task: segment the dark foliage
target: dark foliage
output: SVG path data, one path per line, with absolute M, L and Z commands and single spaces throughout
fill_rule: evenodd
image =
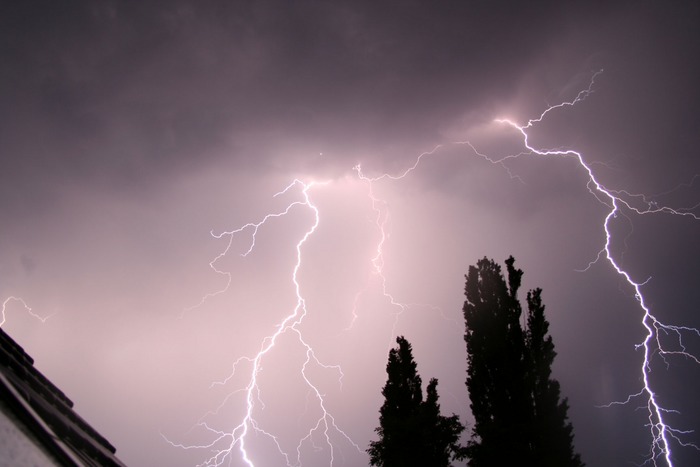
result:
M 561 400 L 559 383 L 551 377 L 551 366 L 556 355 L 551 336 L 547 335 L 549 324 L 545 318 L 540 288 L 527 293 L 528 312 L 525 330 L 521 325 L 522 308 L 517 297 L 523 272 L 514 268 L 514 260 L 511 256 L 506 262 L 508 276 L 507 285 L 498 264 L 486 258 L 478 261 L 476 267 L 471 266 L 466 277 L 464 313 L 465 317 L 468 367 L 467 387 L 470 395 L 472 413 L 475 419 L 472 436 L 466 448 L 470 467 L 510 465 L 553 467 L 579 467 L 583 465 L 578 454 L 574 454 L 572 426 L 567 420 L 567 399 Z
M 441 415 L 438 402 L 437 379 L 432 378 L 427 388 L 427 397 L 423 401 L 422 382 L 413 359 L 411 344 L 401 336 L 397 338 L 398 347 L 390 350 L 387 368 L 388 379 L 382 391 L 385 401 L 380 410 L 380 426 L 375 430 L 379 436 L 379 440 L 370 442 L 369 452 L 371 465 L 389 467 L 430 466 L 438 467 L 449 466 L 452 458 L 464 458 L 463 448 L 457 443 L 464 428 L 456 415 L 446 417 Z

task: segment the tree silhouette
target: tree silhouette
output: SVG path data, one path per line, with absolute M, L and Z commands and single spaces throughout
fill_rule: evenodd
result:
M 568 403 L 566 398 L 560 401 L 560 384 L 551 377 L 551 366 L 556 355 L 551 335 L 547 335 L 549 324 L 544 315 L 545 307 L 541 299 L 541 289 L 537 288 L 527 293 L 528 309 L 526 343 L 529 359 L 534 413 L 533 448 L 534 456 L 542 466 L 583 466 L 579 455 L 573 452 L 573 426 L 567 422 Z
M 422 381 L 417 371 L 417 366 L 413 358 L 411 345 L 402 335 L 397 338 L 398 348 L 390 349 L 387 369 L 388 378 L 382 392 L 386 400 L 380 409 L 380 426 L 374 430 L 379 434 L 379 441 L 371 441 L 368 450 L 371 465 L 387 467 L 429 466 L 440 467 L 449 465 L 451 458 L 464 458 L 463 448 L 457 443 L 464 428 L 456 415 L 446 417 L 441 415 L 438 402 L 437 379 L 432 378 L 427 388 L 427 398 L 423 400 Z
M 512 255 L 506 262 L 508 276 L 507 285 L 499 265 L 486 258 L 478 261 L 476 267 L 470 266 L 466 279 L 464 313 L 465 318 L 468 371 L 467 383 L 475 423 L 466 449 L 470 467 L 505 465 L 579 467 L 583 465 L 578 454 L 574 454 L 572 427 L 567 420 L 567 400 L 560 401 L 560 384 L 551 377 L 551 366 L 556 354 L 551 336 L 547 335 L 549 324 L 545 318 L 540 288 L 527 293 L 528 306 L 526 328 L 521 327 L 522 308 L 517 297 L 523 272 L 515 268 Z

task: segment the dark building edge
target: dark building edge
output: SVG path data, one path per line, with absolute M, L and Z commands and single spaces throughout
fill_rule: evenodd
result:
M 74 411 L 72 401 L 40 372 L 34 366 L 34 360 L 0 327 L 0 396 L 3 402 L 2 409 L 8 408 L 14 419 L 22 424 L 25 432 L 29 432 L 37 444 L 61 465 L 72 466 L 107 466 L 126 467 L 116 456 L 116 449 L 101 435 Z

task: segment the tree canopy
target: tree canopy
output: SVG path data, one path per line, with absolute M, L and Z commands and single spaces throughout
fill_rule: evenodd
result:
M 379 436 L 379 441 L 371 441 L 368 450 L 371 465 L 387 467 L 429 466 L 436 467 L 449 466 L 451 460 L 465 457 L 463 449 L 458 443 L 460 435 L 464 429 L 457 415 L 446 417 L 440 414 L 440 407 L 438 403 L 437 379 L 431 379 L 427 387 L 427 397 L 423 400 L 422 381 L 413 358 L 411 345 L 403 336 L 397 337 L 398 347 L 390 350 L 386 370 L 389 377 L 382 391 L 385 400 L 380 410 L 380 426 L 375 430 Z
M 467 347 L 468 376 L 466 382 L 471 402 L 470 406 L 475 420 L 471 438 L 466 449 L 470 467 L 502 465 L 515 465 L 553 467 L 579 467 L 583 465 L 578 454 L 574 452 L 572 426 L 567 420 L 568 403 L 566 399 L 560 400 L 560 385 L 551 376 L 551 366 L 556 355 L 552 338 L 548 334 L 549 323 L 545 318 L 540 288 L 527 293 L 527 315 L 524 329 L 521 323 L 522 308 L 517 296 L 523 272 L 515 267 L 512 255 L 506 260 L 507 282 L 502 273 L 500 265 L 487 258 L 480 259 L 475 266 L 471 266 L 466 276 L 464 313 L 466 324 L 465 340 Z

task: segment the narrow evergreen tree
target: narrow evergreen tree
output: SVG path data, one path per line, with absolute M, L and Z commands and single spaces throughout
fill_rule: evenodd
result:
M 380 409 L 380 426 L 375 429 L 380 439 L 376 441 L 371 441 L 368 450 L 371 465 L 387 467 L 406 467 L 420 465 L 439 467 L 448 466 L 451 458 L 463 458 L 462 448 L 458 445 L 459 437 L 464 429 L 457 416 L 445 417 L 440 414 L 440 407 L 438 403 L 437 379 L 431 379 L 427 389 L 427 399 L 423 400 L 422 381 L 417 371 L 417 366 L 413 358 L 411 345 L 403 336 L 397 337 L 398 348 L 390 349 L 387 367 L 388 378 L 382 392 L 386 400 Z
M 525 386 L 524 340 L 520 324 L 521 308 L 516 296 L 520 283 L 522 272 L 514 269 L 512 261 L 507 262 L 509 277 L 507 285 L 503 278 L 500 265 L 484 258 L 477 263 L 477 267 L 471 266 L 467 276 L 465 292 L 467 299 L 464 306 L 468 369 L 467 385 L 471 401 L 471 408 L 475 421 L 471 439 L 467 446 L 470 466 L 517 465 L 529 465 L 530 453 L 528 439 L 530 422 L 528 418 L 530 402 Z
M 478 261 L 476 267 L 471 266 L 466 277 L 464 313 L 466 324 L 465 340 L 467 347 L 468 371 L 467 383 L 475 423 L 472 432 L 472 437 L 467 446 L 470 467 L 502 465 L 577 467 L 583 466 L 578 455 L 574 454 L 572 428 L 567 421 L 567 401 L 560 401 L 559 383 L 551 378 L 551 367 L 555 354 L 551 336 L 547 335 L 549 323 L 545 320 L 540 288 L 527 294 L 528 309 L 526 329 L 521 328 L 522 309 L 517 296 L 523 272 L 514 268 L 514 260 L 511 256 L 506 262 L 508 276 L 507 285 L 498 264 L 486 258 Z
M 387 382 L 382 391 L 385 401 L 380 410 L 380 425 L 375 431 L 379 434 L 380 440 L 371 442 L 368 450 L 371 465 L 390 467 L 407 465 L 415 455 L 414 450 L 419 440 L 416 414 L 422 401 L 421 379 L 417 372 L 417 367 L 412 355 L 412 347 L 406 339 L 401 336 L 396 339 L 400 347 L 390 350 L 388 362 L 386 369 L 388 376 Z
M 568 466 L 582 466 L 580 456 L 573 451 L 573 426 L 567 422 L 568 403 L 566 398 L 560 401 L 560 384 L 551 377 L 551 366 L 556 355 L 552 338 L 548 333 L 549 324 L 544 315 L 545 306 L 542 302 L 540 287 L 527 293 L 528 311 L 526 341 L 530 370 L 530 382 L 533 400 L 534 422 L 533 452 L 540 465 L 545 467 Z
M 431 466 L 449 466 L 452 459 L 463 459 L 465 455 L 464 449 L 459 443 L 460 436 L 465 427 L 459 422 L 459 416 L 454 415 L 447 417 L 440 415 L 440 406 L 438 402 L 439 396 L 437 390 L 438 379 L 432 378 L 429 383 L 426 392 L 426 399 L 421 405 L 419 417 L 422 435 L 422 441 L 424 456 L 422 461 L 412 465 Z

